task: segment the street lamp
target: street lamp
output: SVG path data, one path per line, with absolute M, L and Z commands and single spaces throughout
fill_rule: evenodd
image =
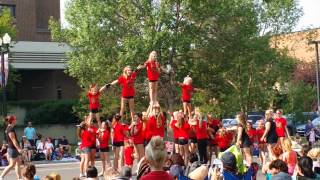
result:
M 320 73 L 319 70 L 320 69 L 319 64 L 319 46 L 318 46 L 320 42 L 320 41 L 310 41 L 309 44 L 313 44 L 315 45 L 316 55 L 316 59 L 317 67 L 316 65 L 317 72 L 316 72 L 317 88 L 317 109 L 319 115 L 320 112 L 320 90 L 319 73 Z
M 9 33 L 5 33 L 5 35 L 1 38 L 0 39 L 0 44 L 1 62 L 1 85 L 3 94 L 2 95 L 2 114 L 4 118 L 7 114 L 6 105 L 6 87 L 5 64 L 5 54 L 8 53 L 9 53 L 9 45 L 11 41 L 11 37 L 7 34 Z M 8 66 L 7 68 L 9 68 Z M 7 70 L 8 72 L 8 69 Z

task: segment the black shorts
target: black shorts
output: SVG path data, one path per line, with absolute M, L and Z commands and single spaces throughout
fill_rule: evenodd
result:
M 188 144 L 188 140 L 186 139 L 175 139 L 174 143 L 175 141 L 175 144 L 182 145 L 187 145 Z
M 130 99 L 134 99 L 134 96 L 128 96 L 126 97 L 121 97 L 128 100 Z
M 157 82 L 159 80 L 149 80 L 149 82 Z
M 192 143 L 196 144 L 197 143 L 197 139 L 195 138 L 191 138 L 190 137 L 189 142 Z
M 90 109 L 90 112 L 93 113 L 97 113 L 101 112 L 99 108 L 93 108 L 95 109 Z
M 99 152 L 109 152 L 110 151 L 109 147 L 105 147 L 107 148 L 99 148 Z
M 124 146 L 124 142 L 113 142 L 112 146 L 113 145 L 115 147 L 119 147 Z
M 182 100 L 183 103 L 187 103 L 190 104 L 191 102 L 191 100 Z
M 97 148 L 96 145 L 94 145 L 90 147 L 90 150 L 96 150 L 97 152 Z
M 247 140 L 243 141 L 240 147 L 241 148 L 250 148 L 252 146 L 252 142 L 250 140 Z

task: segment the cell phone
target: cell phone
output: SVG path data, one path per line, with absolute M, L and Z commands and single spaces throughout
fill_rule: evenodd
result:
M 218 170 L 219 171 L 222 173 L 223 169 L 223 165 L 221 160 L 217 159 L 213 159 L 215 160 L 213 161 L 211 166 L 212 168 L 212 169 L 216 167 Z

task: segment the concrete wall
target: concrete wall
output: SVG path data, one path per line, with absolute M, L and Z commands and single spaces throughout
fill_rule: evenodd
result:
M 64 135 L 68 139 L 69 143 L 75 144 L 77 143 L 76 126 L 74 125 L 36 125 L 34 126 L 36 130 L 36 131 L 42 135 L 44 137 L 60 138 Z M 16 127 L 17 136 L 19 137 L 19 142 L 21 139 L 23 134 L 24 128 L 25 127 Z M 4 133 L 0 133 L 0 138 L 2 143 L 3 137 Z M 1 130 L 1 132 L 4 132 L 4 130 Z

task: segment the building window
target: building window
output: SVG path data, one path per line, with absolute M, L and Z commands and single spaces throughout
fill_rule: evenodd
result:
M 57 92 L 57 98 L 58 100 L 62 99 L 62 90 L 60 86 L 57 86 L 57 90 L 56 88 Z
M 10 10 L 11 14 L 12 17 L 16 18 L 16 5 L 2 4 L 0 4 L 0 12 L 2 12 L 5 8 L 6 10 L 6 8 Z

